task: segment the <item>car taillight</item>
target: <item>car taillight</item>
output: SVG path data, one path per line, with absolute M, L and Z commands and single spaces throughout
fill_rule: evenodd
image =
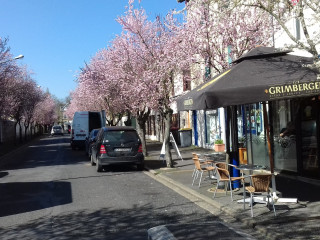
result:
M 143 152 L 142 145 L 143 144 L 140 144 L 138 150 L 138 152 L 142 153 Z
M 104 145 L 101 145 L 100 148 L 100 154 L 106 154 L 107 153 Z

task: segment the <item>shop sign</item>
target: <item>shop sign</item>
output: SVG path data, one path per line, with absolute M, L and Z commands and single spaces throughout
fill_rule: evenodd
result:
M 186 99 L 185 101 L 184 99 L 184 104 L 185 108 L 191 108 L 193 104 L 193 99 Z
M 270 99 L 284 98 L 289 97 L 297 97 L 307 95 L 315 95 L 320 94 L 320 79 L 316 80 L 318 81 L 306 82 L 300 82 L 298 81 L 290 83 L 292 84 L 276 85 L 271 86 L 267 89 L 265 89 L 265 93 L 268 94 Z

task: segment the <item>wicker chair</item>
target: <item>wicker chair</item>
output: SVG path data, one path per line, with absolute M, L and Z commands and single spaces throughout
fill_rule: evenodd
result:
M 210 172 L 212 172 L 212 175 L 215 168 L 216 167 L 210 166 L 202 166 L 198 158 L 193 158 L 193 159 L 195 166 L 195 170 L 194 170 L 192 186 L 194 185 L 195 179 L 197 179 L 200 173 L 200 177 L 198 187 L 200 188 L 202 177 L 202 176 L 204 172 L 208 172 L 208 173 L 210 177 Z
M 222 169 L 227 169 L 228 164 L 224 162 L 218 162 L 214 164 L 216 165 L 215 166 Z
M 251 186 L 245 187 L 245 188 L 250 194 L 251 218 L 252 216 L 253 218 L 253 199 L 255 194 L 261 194 L 266 193 L 267 195 L 268 200 L 267 203 L 269 207 L 269 198 L 271 198 L 274 214 L 276 217 L 276 212 L 273 199 L 272 198 L 272 197 L 269 186 L 271 181 L 272 175 L 273 174 L 263 174 L 265 175 L 259 174 L 261 175 L 252 175 L 250 176 Z
M 200 163 L 200 165 L 207 166 L 212 166 L 213 162 L 212 160 L 205 160 L 199 157 L 199 154 L 193 152 L 192 155 L 192 159 L 198 159 Z M 192 176 L 193 178 L 197 170 L 196 165 L 192 174 Z
M 217 185 L 214 193 L 213 198 L 215 198 L 216 192 L 218 188 L 220 182 L 224 182 L 229 184 L 225 184 L 225 192 L 227 195 L 227 187 L 229 186 L 231 194 L 231 199 L 233 202 L 233 197 L 232 184 L 234 184 L 236 182 L 243 181 L 244 177 L 231 177 L 229 171 L 226 169 L 225 169 L 228 164 L 224 164 L 225 166 L 225 168 L 221 168 L 217 167 L 216 170 Z M 216 165 L 218 165 L 217 163 Z M 219 166 L 221 166 L 220 164 Z

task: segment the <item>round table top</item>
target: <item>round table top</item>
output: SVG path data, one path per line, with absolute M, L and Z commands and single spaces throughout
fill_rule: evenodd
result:
M 240 170 L 260 170 L 267 169 L 267 167 L 265 166 L 260 165 L 248 164 L 242 164 L 236 167 L 236 168 Z

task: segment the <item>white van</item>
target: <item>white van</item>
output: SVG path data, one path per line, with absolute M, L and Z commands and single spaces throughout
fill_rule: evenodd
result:
M 79 111 L 81 112 L 75 112 L 72 123 L 71 130 L 71 136 L 70 143 L 73 150 L 77 147 L 81 147 L 80 148 L 85 146 L 85 141 L 91 131 L 91 130 L 99 128 L 105 126 L 105 115 L 104 111 L 100 112 Z

